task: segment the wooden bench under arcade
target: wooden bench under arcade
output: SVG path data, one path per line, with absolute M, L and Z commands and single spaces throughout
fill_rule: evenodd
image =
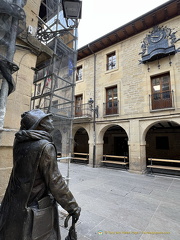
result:
M 180 164 L 180 160 L 166 159 L 150 158 L 148 158 L 148 161 L 150 161 L 150 165 L 146 165 L 148 166 L 146 167 L 151 169 L 151 175 L 154 167 L 156 169 L 173 170 L 176 171 L 180 171 L 180 167 L 176 166 L 171 166 L 170 163 L 173 163 L 177 165 Z M 163 164 L 161 165 L 157 164 L 157 162 L 161 163 Z M 163 165 L 164 162 L 165 165 Z
M 123 165 L 127 171 L 127 165 L 129 164 L 128 159 L 128 157 L 127 156 L 123 156 L 107 155 L 103 155 L 103 160 L 101 162 L 106 165 L 107 164 Z
M 84 153 L 74 152 L 73 154 L 72 161 L 75 162 L 83 162 L 88 163 L 89 161 L 89 153 Z

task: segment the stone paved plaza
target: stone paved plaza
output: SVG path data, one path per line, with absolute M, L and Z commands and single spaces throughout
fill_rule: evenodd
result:
M 73 193 L 82 210 L 81 216 L 76 226 L 78 236 L 78 240 L 109 240 L 113 239 L 120 240 L 180 240 L 180 178 L 163 176 L 140 175 L 131 173 L 127 171 L 104 168 L 93 168 L 88 166 L 70 163 L 70 189 Z M 59 163 L 60 170 L 63 176 L 67 176 L 67 163 Z M 60 224 L 62 227 L 65 212 L 60 207 Z M 61 228 L 62 239 L 64 239 L 68 232 L 67 229 Z

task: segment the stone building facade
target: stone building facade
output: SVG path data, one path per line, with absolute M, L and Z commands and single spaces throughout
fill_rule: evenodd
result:
M 90 43 L 78 50 L 78 55 L 77 72 L 75 94 L 75 118 L 73 127 L 74 145 L 74 152 L 85 153 L 89 153 L 89 164 L 93 166 L 98 166 L 102 165 L 103 155 L 107 154 L 117 156 L 128 156 L 130 172 L 144 173 L 147 169 L 147 158 L 157 158 L 180 159 L 180 50 L 180 2 L 175 0 L 166 3 L 136 19 Z M 90 98 L 95 102 L 88 104 Z

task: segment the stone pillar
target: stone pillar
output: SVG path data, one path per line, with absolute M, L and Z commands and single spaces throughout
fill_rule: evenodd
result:
M 103 160 L 103 144 L 105 143 L 102 142 L 100 142 L 96 144 L 96 162 L 95 166 L 98 167 L 101 165 L 101 161 Z
M 88 142 L 89 146 L 89 164 L 88 165 L 92 167 L 93 167 L 93 147 L 94 143 L 90 141 Z
M 129 172 L 144 173 L 146 167 L 145 166 L 145 144 L 142 144 L 141 146 L 140 139 L 140 135 L 139 120 L 131 120 L 130 123 L 130 133 L 129 150 Z
M 146 173 L 146 164 L 147 166 L 146 161 L 146 142 L 142 143 L 140 145 L 140 154 L 141 166 L 143 174 L 145 171 Z
M 101 160 L 103 160 L 103 142 L 99 143 L 96 143 L 95 148 L 95 167 L 99 167 L 101 163 Z M 93 143 L 89 141 L 89 166 L 93 167 L 93 158 L 94 152 L 93 154 L 94 143 Z

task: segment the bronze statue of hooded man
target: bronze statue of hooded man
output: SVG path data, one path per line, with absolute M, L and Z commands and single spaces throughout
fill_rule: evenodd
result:
M 13 167 L 8 186 L 0 208 L 0 240 L 59 240 L 61 239 L 59 227 L 59 222 L 57 204 L 58 203 L 77 221 L 80 214 L 80 208 L 66 184 L 58 168 L 57 161 L 57 155 L 56 148 L 52 141 L 50 133 L 53 129 L 51 114 L 46 114 L 40 110 L 36 109 L 22 114 L 21 125 L 20 131 L 15 134 L 15 139 L 13 149 Z

